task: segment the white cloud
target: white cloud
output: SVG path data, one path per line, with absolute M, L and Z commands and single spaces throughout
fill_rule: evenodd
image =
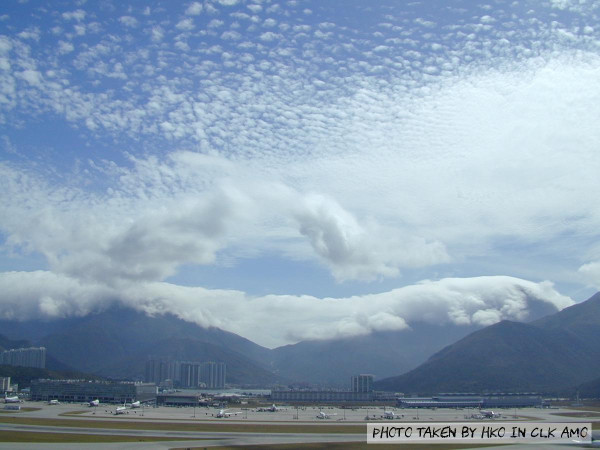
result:
M 222 33 L 221 38 L 227 40 L 238 40 L 242 38 L 242 35 L 239 33 L 235 31 L 233 31 L 229 30 L 231 31 L 226 31 Z
M 595 288 L 600 290 L 600 261 L 594 261 L 585 264 L 581 266 L 578 270 L 579 274 L 583 277 L 584 281 Z
M 110 306 L 114 301 L 153 314 L 172 313 L 186 320 L 205 326 L 216 326 L 239 334 L 264 345 L 272 347 L 307 339 L 326 339 L 362 335 L 377 331 L 406 330 L 411 323 L 424 322 L 435 324 L 471 324 L 488 325 L 504 319 L 515 320 L 527 320 L 531 311 L 542 304 L 550 311 L 570 306 L 573 302 L 555 291 L 549 282 L 535 283 L 508 277 L 484 277 L 469 279 L 447 279 L 410 286 L 379 294 L 334 299 L 302 296 L 269 295 L 261 297 L 250 297 L 239 291 L 213 290 L 178 286 L 165 283 L 125 283 L 113 288 L 47 272 L 10 272 L 0 274 L 0 287 L 8 300 L 0 304 L 0 317 L 9 318 L 40 317 L 63 317 L 71 315 L 81 315 Z
M 19 74 L 19 76 L 32 86 L 41 86 L 42 80 L 42 76 L 40 72 L 36 70 L 27 69 Z
M 213 19 L 209 22 L 208 27 L 209 28 L 218 28 L 223 26 L 224 24 L 223 20 Z
M 355 218 L 334 202 L 320 196 L 313 195 L 306 197 L 295 214 L 300 226 L 300 232 L 308 238 L 316 253 L 328 263 L 337 279 L 341 280 L 354 279 L 373 279 L 379 276 L 397 276 L 399 267 L 415 267 L 432 265 L 448 262 L 449 258 L 443 244 L 436 242 L 429 243 L 413 236 L 402 236 L 397 230 L 385 229 L 374 224 L 360 225 Z
M 265 32 L 260 35 L 260 39 L 263 41 L 268 42 L 275 41 L 281 39 L 282 37 L 280 34 L 272 32 L 268 31 L 270 32 Z
M 63 19 L 68 20 L 74 20 L 78 22 L 80 22 L 85 19 L 86 15 L 85 11 L 81 9 L 79 9 L 74 11 L 62 13 L 62 15 Z
M 190 4 L 186 10 L 185 14 L 188 15 L 199 15 L 202 11 L 203 7 L 201 3 L 197 2 L 194 2 Z
M 409 232 L 383 226 L 372 220 L 362 223 L 335 201 L 321 195 L 300 193 L 278 181 L 260 182 L 262 169 L 234 164 L 221 157 L 210 157 L 189 152 L 174 153 L 167 161 L 136 159 L 134 171 L 118 170 L 119 184 L 113 185 L 111 197 L 99 197 L 76 191 L 67 194 L 81 198 L 65 211 L 61 205 L 62 195 L 56 203 L 46 201 L 52 195 L 41 184 L 36 191 L 31 189 L 30 179 L 5 167 L 6 178 L 15 180 L 5 188 L 5 197 L 15 199 L 5 205 L 6 220 L 1 223 L 15 243 L 25 243 L 46 256 L 54 270 L 80 278 L 110 281 L 122 279 L 160 281 L 173 274 L 183 264 L 212 264 L 219 249 L 230 247 L 260 252 L 261 245 L 268 244 L 286 255 L 290 242 L 295 249 L 299 242 L 306 247 L 302 259 L 317 259 L 324 263 L 338 280 L 361 279 L 369 280 L 397 275 L 400 269 L 434 265 L 447 262 L 449 257 L 442 243 L 426 240 Z M 35 214 L 35 226 L 23 226 L 21 222 L 30 213 L 19 204 L 25 196 L 45 207 Z M 205 176 L 198 177 L 196 170 L 201 170 Z M 112 222 L 119 216 L 118 224 Z
M 176 28 L 183 31 L 190 31 L 194 29 L 195 27 L 193 20 L 194 19 L 186 18 L 188 19 L 183 19 L 181 20 L 176 24 Z
M 18 36 L 22 39 L 33 39 L 31 40 L 39 41 L 40 37 L 40 29 L 36 27 L 30 27 L 25 30 L 19 33 Z
M 101 310 L 109 306 L 111 301 L 109 297 L 114 294 L 113 289 L 87 282 L 83 283 L 75 279 L 44 271 L 36 271 L 32 272 L 0 272 L 0 285 L 4 291 L 0 305 L 0 318 L 12 320 L 23 320 L 27 318 L 50 318 L 74 316 L 83 316 L 95 310 Z
M 158 26 L 154 26 L 151 31 L 151 37 L 154 42 L 161 42 L 164 37 L 164 31 L 162 27 Z
M 131 16 L 122 16 L 118 19 L 120 23 L 127 27 L 134 28 L 138 26 L 138 20 Z
M 64 54 L 70 53 L 74 51 L 74 46 L 71 42 L 59 41 L 59 53 Z
M 267 27 L 274 27 L 277 25 L 277 21 L 275 19 L 271 18 L 267 18 L 263 23 L 264 26 Z
M 460 274 L 507 273 L 525 278 L 561 281 L 595 279 L 597 252 L 592 251 L 600 222 L 597 204 L 600 130 L 600 61 L 596 6 L 589 1 L 545 1 L 527 13 L 512 5 L 459 10 L 450 8 L 442 19 L 408 3 L 401 18 L 373 6 L 358 9 L 369 19 L 353 25 L 315 2 L 301 5 L 287 2 L 267 7 L 269 16 L 246 14 L 248 2 L 218 1 L 186 3 L 180 8 L 146 9 L 143 27 L 125 29 L 90 2 L 75 11 L 56 10 L 54 23 L 46 23 L 33 13 L 25 30 L 10 16 L 0 41 L 0 122 L 16 148 L 30 148 L 27 161 L 14 152 L 1 166 L 0 228 L 10 250 L 44 254 L 54 274 L 86 282 L 159 284 L 183 265 L 269 255 L 320 264 L 338 281 L 387 279 L 387 283 Z M 370 327 L 401 326 L 406 317 L 385 313 L 335 320 L 337 333 L 359 332 Z M 452 320 L 489 322 L 506 314 L 489 305 L 473 312 L 451 307 Z M 38 123 L 57 124 L 56 138 L 40 146 L 33 137 Z M 46 299 L 46 311 L 61 311 L 61 304 Z M 196 12 L 213 15 L 208 26 Z M 85 149 L 71 147 L 73 141 L 89 143 Z M 134 25 L 132 10 L 121 22 Z M 35 39 L 55 33 L 56 39 Z
M 255 14 L 259 13 L 263 9 L 261 5 L 257 4 L 251 4 L 246 6 L 249 9 Z

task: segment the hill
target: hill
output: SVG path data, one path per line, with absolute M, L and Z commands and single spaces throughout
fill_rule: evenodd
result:
M 29 347 L 30 345 L 29 341 L 25 340 L 12 340 L 3 335 L 0 334 L 0 352 L 11 349 L 18 348 Z
M 52 333 L 39 338 L 36 344 L 45 346 L 49 355 L 61 363 L 81 371 L 107 377 L 133 379 L 143 379 L 146 359 L 151 355 L 162 357 L 170 356 L 186 360 L 208 360 L 221 361 L 227 364 L 227 382 L 249 385 L 266 385 L 284 381 L 265 368 L 271 351 L 235 334 L 215 328 L 204 328 L 177 318 L 169 314 L 152 316 L 131 309 L 115 308 L 106 311 L 79 318 L 62 319 L 48 324 L 37 321 L 10 324 L 10 331 L 13 335 L 26 336 L 30 333 L 39 333 L 39 329 L 46 328 Z
M 454 341 L 463 337 L 478 328 L 452 325 L 439 326 L 422 323 L 411 324 L 411 329 L 391 332 L 375 332 L 369 335 L 338 339 L 314 341 L 306 341 L 274 349 L 272 353 L 272 367 L 281 375 L 291 380 L 323 385 L 349 388 L 350 376 L 362 373 L 373 374 L 376 378 L 382 378 L 414 368 L 426 360 L 427 356 L 441 349 L 450 341 Z
M 104 378 L 93 375 L 87 374 L 77 371 L 60 371 L 28 367 L 11 366 L 5 365 L 0 365 L 0 376 L 5 377 L 11 377 L 11 384 L 19 384 L 19 390 L 30 386 L 32 381 L 40 378 L 49 379 L 69 379 L 92 380 L 101 380 Z
M 578 395 L 582 398 L 587 398 L 600 399 L 600 377 L 595 379 L 587 382 L 580 385 L 573 389 L 568 394 L 572 396 Z
M 574 305 L 559 312 L 527 324 L 504 321 L 475 332 L 435 354 L 419 367 L 405 374 L 376 382 L 376 388 L 411 393 L 430 394 L 440 392 L 521 391 L 555 392 L 596 378 L 600 372 L 600 352 L 597 344 L 600 340 L 600 295 L 597 294 L 585 302 Z

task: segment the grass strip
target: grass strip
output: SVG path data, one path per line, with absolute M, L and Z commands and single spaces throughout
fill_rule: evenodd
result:
M 552 413 L 552 415 L 557 416 L 576 418 L 600 418 L 600 412 L 586 411 L 581 411 L 577 412 L 572 412 L 556 413 Z
M 0 431 L 0 442 L 7 443 L 9 442 L 14 443 L 107 443 L 130 442 L 143 442 L 184 440 L 197 440 L 190 438 L 164 437 L 146 437 L 122 435 L 106 435 L 102 434 L 94 435 L 88 434 L 66 433 L 38 432 L 12 431 Z
M 294 424 L 286 425 L 256 424 L 224 423 L 203 423 L 199 422 L 185 423 L 143 422 L 93 419 L 87 420 L 21 417 L 0 417 L 0 422 L 13 424 L 47 426 L 82 428 L 98 428 L 128 430 L 182 431 L 195 432 L 203 431 L 210 432 L 236 432 L 259 433 L 349 433 L 366 434 L 366 425 L 349 426 L 345 425 L 326 425 Z
M 0 409 L 0 412 L 2 413 L 15 414 L 13 413 L 29 412 L 41 410 L 41 408 L 31 407 L 23 407 L 19 410 L 10 410 Z

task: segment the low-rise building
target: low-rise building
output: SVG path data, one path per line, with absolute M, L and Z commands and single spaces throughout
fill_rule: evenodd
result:
M 206 398 L 200 394 L 196 393 L 174 392 L 176 393 L 158 393 L 156 403 L 159 406 L 207 406 L 208 402 L 207 398 Z
M 537 407 L 542 406 L 543 400 L 541 396 L 535 393 L 495 393 L 482 395 L 472 394 L 442 394 L 432 397 L 423 397 L 401 398 L 397 399 L 397 406 L 405 408 L 504 408 L 527 407 Z
M 271 393 L 271 400 L 277 402 L 314 402 L 318 403 L 323 402 L 368 402 L 374 400 L 373 392 L 330 391 L 302 390 L 273 390 Z
M 96 399 L 103 403 L 121 403 L 137 401 L 143 402 L 156 400 L 157 392 L 156 384 L 146 383 L 120 382 L 96 382 L 77 380 L 51 380 L 41 379 L 32 382 L 31 387 L 31 400 L 36 401 L 47 401 L 55 399 L 61 402 L 88 402 Z

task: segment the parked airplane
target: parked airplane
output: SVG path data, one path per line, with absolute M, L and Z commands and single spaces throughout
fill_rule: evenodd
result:
M 132 402 L 130 406 L 133 409 L 140 408 L 141 406 L 141 405 L 140 401 L 134 401 L 136 402 Z
M 232 415 L 236 415 L 241 413 L 241 411 L 237 411 L 231 412 L 227 410 L 223 409 L 222 408 L 216 416 L 218 418 L 226 418 L 231 416 Z
M 18 396 L 7 397 L 5 393 L 4 402 L 5 403 L 20 403 L 23 401 L 21 400 L 20 400 Z
M 383 418 L 388 419 L 395 419 L 399 417 L 394 411 L 388 411 L 384 410 Z
M 491 418 L 500 417 L 501 415 L 502 414 L 496 413 L 495 413 L 491 410 L 480 410 L 480 414 L 485 418 Z
M 127 410 L 128 409 L 124 406 L 118 406 L 115 411 L 115 415 L 125 414 Z
M 320 411 L 318 415 L 315 417 L 318 419 L 328 419 L 332 417 L 330 416 L 334 416 L 337 415 L 336 413 L 332 414 L 328 414 L 322 411 Z
M 261 412 L 275 412 L 283 410 L 285 410 L 285 408 L 278 407 L 274 404 L 272 404 L 272 406 L 265 408 L 259 408 L 258 411 Z
M 60 404 L 58 400 L 54 399 L 52 399 L 48 401 L 48 405 L 58 405 Z
M 92 400 L 89 402 L 89 406 L 92 407 L 98 407 L 100 403 L 98 399 L 94 399 L 96 400 Z

